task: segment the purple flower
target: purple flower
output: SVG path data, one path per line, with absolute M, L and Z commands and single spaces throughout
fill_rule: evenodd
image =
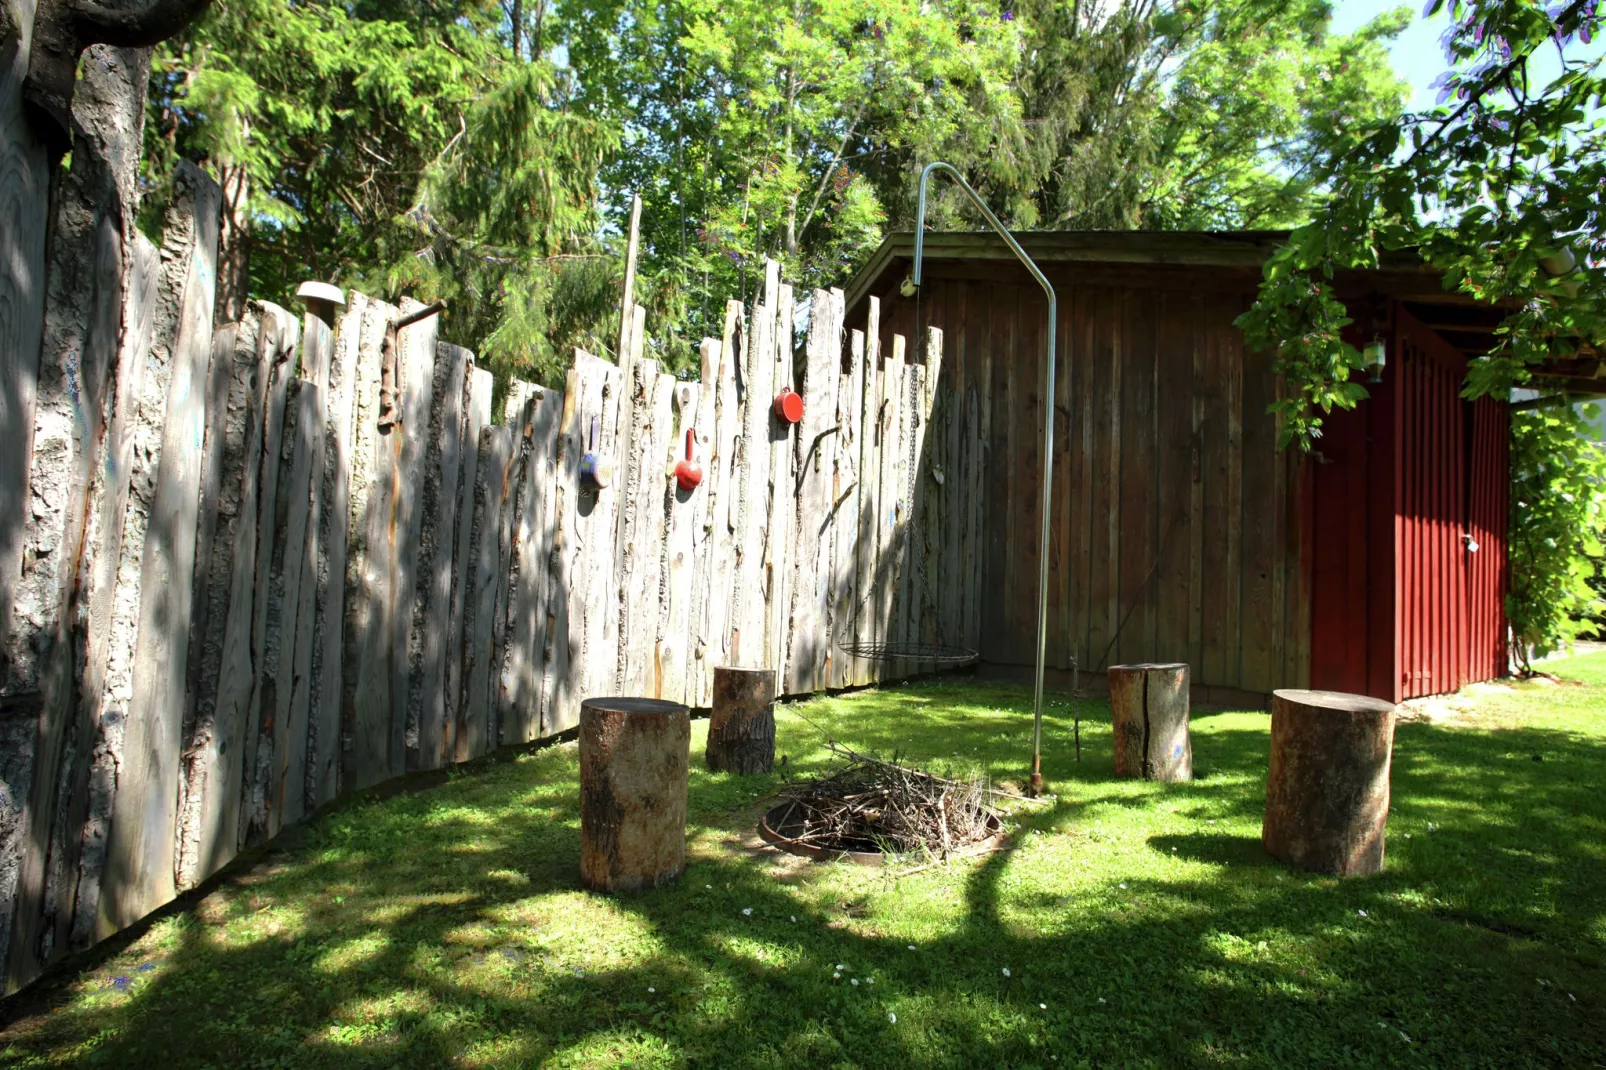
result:
M 1013 22 L 1015 17 L 1012 10 L 1005 10 L 1001 17 L 1003 22 Z
M 112 986 L 119 991 L 126 990 L 131 983 L 131 979 L 123 974 L 113 978 Z

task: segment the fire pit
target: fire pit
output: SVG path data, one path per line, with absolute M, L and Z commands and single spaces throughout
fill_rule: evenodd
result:
M 848 762 L 834 773 L 790 786 L 759 822 L 759 834 L 777 849 L 815 859 L 846 859 L 862 865 L 880 865 L 887 854 L 920 853 L 942 859 L 993 850 L 1003 838 L 1000 815 L 988 802 L 993 792 L 983 779 L 958 780 L 941 777 L 911 767 L 864 756 L 833 744 L 831 749 Z

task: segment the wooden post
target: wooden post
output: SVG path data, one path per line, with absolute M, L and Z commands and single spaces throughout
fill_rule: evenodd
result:
M 635 325 L 633 293 L 636 275 L 639 246 L 639 229 L 642 204 L 640 195 L 633 195 L 627 242 L 626 262 L 620 313 L 620 326 L 618 347 L 616 351 L 616 364 L 627 373 L 625 383 L 630 384 L 629 372 L 635 348 L 632 341 Z
M 776 675 L 774 670 L 719 667 L 714 670 L 712 708 L 705 759 L 710 770 L 743 774 L 769 773 L 773 770 L 775 742 L 774 706 Z
M 1110 666 L 1108 676 L 1114 739 L 1114 763 L 1116 776 L 1178 782 L 1192 780 L 1189 726 L 1189 672 L 1187 664 L 1144 664 Z
M 689 709 L 680 703 L 640 698 L 590 698 L 581 703 L 579 743 L 581 775 L 581 882 L 595 891 L 626 891 L 655 887 L 678 878 L 685 868 L 685 829 L 689 767 Z
M 1395 707 L 1389 702 L 1363 696 L 1324 691 L 1280 690 L 1273 692 L 1269 775 L 1262 841 L 1268 853 L 1289 864 L 1317 872 L 1345 876 L 1378 873 L 1383 867 Z

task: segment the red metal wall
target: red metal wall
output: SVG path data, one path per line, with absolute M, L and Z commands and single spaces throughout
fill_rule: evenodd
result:
M 1395 701 L 1450 691 L 1505 674 L 1505 615 L 1509 408 L 1492 398 L 1469 403 L 1460 397 L 1466 358 L 1408 313 L 1398 309 L 1385 383 L 1368 386 L 1372 396 L 1356 410 L 1329 419 L 1315 468 L 1312 519 L 1312 686 L 1368 694 Z

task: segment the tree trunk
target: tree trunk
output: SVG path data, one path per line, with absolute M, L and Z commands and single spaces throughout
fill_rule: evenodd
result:
M 742 774 L 767 774 L 773 770 L 775 743 L 775 721 L 774 716 L 775 674 L 774 670 L 718 667 L 714 670 L 711 716 L 705 758 L 709 770 Z
M 679 703 L 639 698 L 596 698 L 582 702 L 579 737 L 581 776 L 581 879 L 586 888 L 598 891 L 625 891 L 655 887 L 680 877 L 685 865 L 685 829 L 689 764 L 689 710 Z
M 222 192 L 223 204 L 220 221 L 220 240 L 215 319 L 217 326 L 239 322 L 243 317 L 249 293 L 249 219 L 247 209 L 249 190 L 249 177 L 244 164 L 223 163 L 218 168 L 218 177 Z
M 1294 866 L 1322 873 L 1347 876 L 1381 872 L 1384 863 L 1385 827 L 1389 804 L 1389 778 L 1395 711 L 1393 704 L 1369 697 L 1324 691 L 1280 690 L 1273 693 L 1269 776 L 1262 842 L 1269 854 Z
M 1189 732 L 1189 676 L 1187 664 L 1136 664 L 1111 666 L 1108 671 L 1114 742 L 1114 763 L 1116 776 L 1176 782 L 1192 780 L 1191 743 Z

